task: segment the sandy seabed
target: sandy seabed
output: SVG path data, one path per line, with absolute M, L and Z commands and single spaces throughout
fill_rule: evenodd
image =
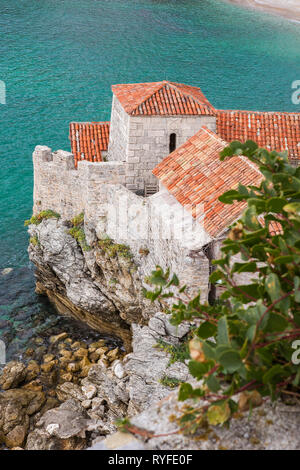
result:
M 270 12 L 278 15 L 283 16 L 291 20 L 298 21 L 300 22 L 300 0 L 228 0 L 232 3 L 238 4 L 243 6 L 250 7 Z

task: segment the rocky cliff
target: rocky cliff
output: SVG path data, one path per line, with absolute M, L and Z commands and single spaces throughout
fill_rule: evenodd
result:
M 65 315 L 70 315 L 82 321 L 100 332 L 120 337 L 123 341 L 126 351 L 131 349 L 131 338 L 130 327 L 131 323 L 145 324 L 153 312 L 153 307 L 144 297 L 142 293 L 142 279 L 138 271 L 138 264 L 133 258 L 127 246 L 113 243 L 110 239 L 100 240 L 93 234 L 87 232 L 87 239 L 81 227 L 77 231 L 82 235 L 81 239 L 70 235 L 72 224 L 55 218 L 43 219 L 40 224 L 31 224 L 29 228 L 30 238 L 29 257 L 36 267 L 36 285 L 38 293 L 47 295 L 54 304 L 59 312 Z

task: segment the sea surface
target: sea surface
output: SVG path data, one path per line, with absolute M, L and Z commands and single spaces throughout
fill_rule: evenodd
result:
M 48 302 L 35 294 L 33 270 L 27 255 L 28 236 L 23 225 L 25 219 L 31 216 L 33 176 L 31 155 L 36 145 L 47 145 L 53 148 L 69 150 L 68 125 L 70 121 L 109 120 L 112 96 L 110 86 L 117 83 L 169 80 L 200 86 L 210 101 L 218 108 L 260 110 L 300 111 L 300 106 L 293 105 L 291 99 L 293 81 L 300 80 L 300 25 L 280 18 L 247 10 L 222 1 L 208 0 L 0 0 L 0 103 L 3 101 L 3 81 L 6 87 L 6 104 L 0 104 L 0 337 L 6 342 L 8 358 L 19 356 L 37 335 L 51 329 L 73 327 L 72 321 L 59 319 Z M 1 271 L 6 268 L 13 268 L 7 275 Z

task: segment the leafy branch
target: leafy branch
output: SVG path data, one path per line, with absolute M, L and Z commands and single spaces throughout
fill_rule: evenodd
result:
M 189 370 L 194 377 L 199 380 L 199 387 L 194 389 L 190 383 L 181 384 L 179 391 L 179 400 L 184 401 L 190 398 L 201 400 L 199 407 L 188 406 L 180 420 L 181 425 L 193 432 L 206 422 L 214 425 L 227 423 L 237 410 L 251 409 L 270 397 L 273 401 L 284 394 L 300 398 L 300 366 L 292 361 L 293 341 L 300 338 L 300 167 L 296 168 L 290 165 L 287 154 L 261 149 L 251 140 L 244 144 L 235 141 L 222 151 L 221 160 L 241 154 L 258 166 L 263 178 L 259 187 L 239 185 L 237 189 L 226 192 L 218 199 L 225 204 L 247 203 L 247 208 L 237 222 L 230 227 L 227 239 L 223 242 L 220 259 L 213 261 L 216 269 L 210 276 L 210 282 L 221 288 L 223 293 L 215 304 L 211 305 L 200 301 L 200 293 L 192 299 L 188 296 L 176 275 L 171 275 L 169 269 L 165 272 L 158 266 L 146 282 L 153 288 L 145 290 L 146 297 L 152 301 L 158 300 L 162 302 L 174 325 L 197 318 L 201 322 L 189 344 L 190 357 Z

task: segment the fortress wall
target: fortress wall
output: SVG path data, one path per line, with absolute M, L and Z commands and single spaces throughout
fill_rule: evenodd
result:
M 182 282 L 197 289 L 202 287 L 203 300 L 207 299 L 209 264 L 201 249 L 210 239 L 199 224 L 190 225 L 193 219 L 182 207 L 165 189 L 148 198 L 141 197 L 126 188 L 126 169 L 122 162 L 109 162 L 95 163 L 84 161 L 79 162 L 77 171 L 74 167 L 74 162 L 72 154 L 60 150 L 54 153 L 47 147 L 37 147 L 33 155 L 34 167 L 34 213 L 36 214 L 43 210 L 51 209 L 59 213 L 63 219 L 69 220 L 83 211 L 85 215 L 85 226 L 88 243 L 92 242 L 93 232 L 99 238 L 108 235 L 115 242 L 130 246 L 142 280 L 154 270 L 157 264 L 166 269 L 170 267 L 172 272 L 177 274 Z
M 37 146 L 33 154 L 34 174 L 34 198 L 33 213 L 36 214 L 44 210 L 50 209 L 59 213 L 63 219 L 68 220 L 84 211 L 87 220 L 94 222 L 101 212 L 106 199 L 106 193 L 105 189 L 107 184 L 125 183 L 125 172 L 123 164 L 118 162 L 108 162 L 96 163 L 85 161 L 79 162 L 77 171 L 74 166 L 74 158 L 71 153 L 60 150 L 56 152 L 52 153 L 50 148 L 42 146 Z

